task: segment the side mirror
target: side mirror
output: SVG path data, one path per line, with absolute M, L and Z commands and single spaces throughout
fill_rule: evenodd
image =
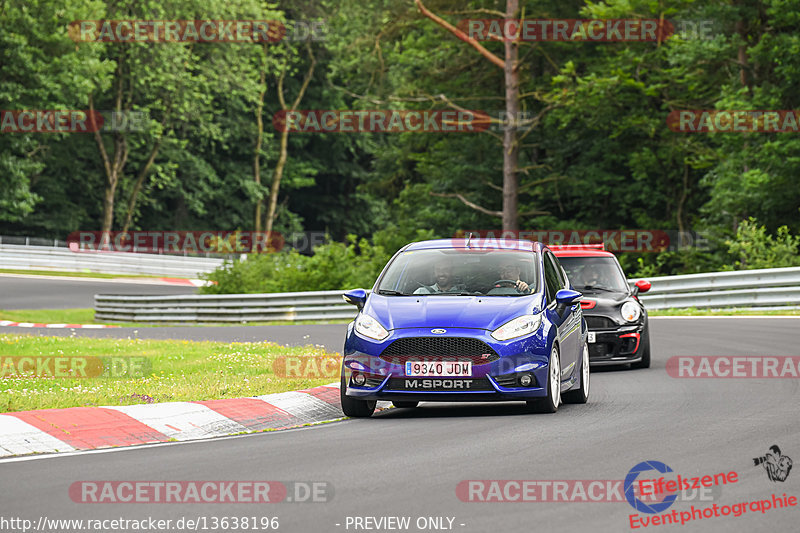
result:
M 639 280 L 634 284 L 635 288 L 634 291 L 634 295 L 639 295 L 637 294 L 648 292 L 651 288 L 651 283 L 646 280 Z
M 355 305 L 361 311 L 365 305 L 367 296 L 366 290 L 362 289 L 355 289 L 350 291 L 345 292 L 342 296 L 344 301 L 352 305 Z
M 582 299 L 582 293 L 569 289 L 560 289 L 556 294 L 556 300 L 559 306 L 570 306 Z

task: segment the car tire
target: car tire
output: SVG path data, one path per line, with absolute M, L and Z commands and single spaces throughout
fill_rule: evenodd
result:
M 651 359 L 649 337 L 649 324 L 646 324 L 643 330 L 640 349 L 642 354 L 641 361 L 631 364 L 631 368 L 634 369 L 649 368 L 651 363 Z
M 364 418 L 369 417 L 373 414 L 376 407 L 377 401 L 373 400 L 361 400 L 347 396 L 346 393 L 347 388 L 344 373 L 341 377 L 340 395 L 340 399 L 342 410 L 345 416 L 356 418 Z
M 532 412 L 549 414 L 557 412 L 559 406 L 561 401 L 561 374 L 560 359 L 558 349 L 554 344 L 551 352 L 550 363 L 548 367 L 547 392 L 546 397 L 538 400 L 528 401 L 527 406 Z
M 399 401 L 392 401 L 392 403 L 395 407 L 400 408 L 414 408 L 418 406 L 419 402 L 417 401 L 401 401 L 397 400 Z
M 564 393 L 562 396 L 564 403 L 579 404 L 585 404 L 588 400 L 590 388 L 590 369 L 588 345 L 584 344 L 582 355 L 580 374 L 580 384 L 578 389 Z

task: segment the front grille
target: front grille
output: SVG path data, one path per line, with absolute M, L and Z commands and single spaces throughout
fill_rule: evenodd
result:
M 411 391 L 423 393 L 428 392 L 450 392 L 473 391 L 494 391 L 487 378 L 437 378 L 391 378 L 384 390 L 388 390 Z
M 583 315 L 587 323 L 587 327 L 591 330 L 598 329 L 612 329 L 618 326 L 612 321 L 612 320 L 606 317 L 598 316 L 589 316 Z
M 370 388 L 377 388 L 384 381 L 385 377 L 383 376 L 378 376 L 368 375 L 366 380 L 365 387 Z
M 613 344 L 607 343 L 589 343 L 589 352 L 590 358 L 603 358 L 613 356 L 614 349 Z
M 497 384 L 503 387 L 509 388 L 518 386 L 517 379 L 517 374 L 504 374 L 506 375 L 494 376 L 493 377 Z
M 499 359 L 498 355 L 491 347 L 481 340 L 473 338 L 451 337 L 407 337 L 395 340 L 381 353 L 380 358 L 385 361 L 396 364 L 405 364 L 407 360 L 465 361 L 471 361 L 473 365 L 487 364 Z
M 632 354 L 637 344 L 637 339 L 630 337 L 620 338 L 619 351 L 620 355 L 627 354 Z

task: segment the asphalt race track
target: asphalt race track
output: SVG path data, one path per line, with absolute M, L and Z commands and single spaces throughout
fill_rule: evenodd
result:
M 181 339 L 198 341 L 251 342 L 271 341 L 290 346 L 321 345 L 332 351 L 340 352 L 343 345 L 346 325 L 338 324 L 329 325 L 286 325 L 264 326 L 190 326 L 126 327 L 103 329 L 65 329 L 4 327 L 0 327 L 0 333 L 32 334 L 50 336 L 89 336 L 97 338 Z
M 656 360 L 661 355 L 665 359 L 671 355 L 800 355 L 800 347 L 796 346 L 800 329 L 800 318 L 727 317 L 721 318 L 687 317 L 651 317 L 651 340 Z M 245 342 L 271 341 L 286 345 L 298 346 L 311 344 L 325 346 L 328 350 L 341 352 L 346 328 L 344 324 L 322 325 L 225 326 L 187 326 L 129 327 L 81 330 L 36 328 L 0 327 L 0 333 L 18 333 L 54 336 L 87 336 L 103 338 L 179 339 L 200 341 Z
M 687 317 L 656 317 L 651 319 L 651 337 L 654 349 L 654 357 L 674 355 L 800 355 L 800 348 L 793 348 L 798 339 L 796 331 L 800 330 L 800 318 L 727 317 L 721 318 Z M 105 329 L 63 329 L 0 327 L 0 332 L 34 334 L 52 336 L 87 336 L 105 338 L 180 339 L 200 341 L 247 342 L 271 341 L 290 346 L 321 345 L 332 351 L 341 352 L 346 328 L 344 324 L 321 325 L 224 326 L 188 326 L 128 327 Z M 699 345 L 694 339 L 703 339 Z
M 114 280 L 107 280 L 88 278 L 84 280 L 75 278 L 65 279 L 44 278 L 40 276 L 20 277 L 0 274 L 0 309 L 8 310 L 17 309 L 53 309 L 92 308 L 94 304 L 94 294 L 122 294 L 133 295 L 154 294 L 161 295 L 194 293 L 197 289 L 192 286 L 168 285 L 138 282 L 127 283 Z
M 589 404 L 564 406 L 554 415 L 527 414 L 521 404 L 423 404 L 419 409 L 392 409 L 365 420 L 347 420 L 315 427 L 198 442 L 152 446 L 116 451 L 4 461 L 0 464 L 0 485 L 6 517 L 12 508 L 17 516 L 34 520 L 46 518 L 143 518 L 172 519 L 206 517 L 278 516 L 279 531 L 298 532 L 356 531 L 346 517 L 411 516 L 411 532 L 418 517 L 454 517 L 452 530 L 467 532 L 515 531 L 628 531 L 633 508 L 628 503 L 542 502 L 487 503 L 459 501 L 455 487 L 463 480 L 621 480 L 641 460 L 662 461 L 684 477 L 737 471 L 738 482 L 724 486 L 713 500 L 678 501 L 667 512 L 719 506 L 800 494 L 800 472 L 792 472 L 785 482 L 772 482 L 754 460 L 774 444 L 795 461 L 800 455 L 800 418 L 797 407 L 798 379 L 675 379 L 666 374 L 665 361 L 672 355 L 800 355 L 797 344 L 800 318 L 683 318 L 652 320 L 653 367 L 649 370 L 594 371 Z M 333 485 L 333 498 L 326 503 L 228 504 L 75 504 L 67 494 L 70 483 L 87 480 L 138 480 L 143 481 L 216 480 L 324 481 Z M 797 531 L 797 507 L 698 520 L 681 525 L 652 525 L 646 530 L 673 531 Z M 292 326 L 257 329 L 273 341 L 296 328 L 315 332 L 313 339 L 325 339 L 336 326 Z M 141 328 L 140 336 L 167 332 L 187 338 L 204 337 L 212 328 Z M 243 335 L 243 327 L 213 329 Z

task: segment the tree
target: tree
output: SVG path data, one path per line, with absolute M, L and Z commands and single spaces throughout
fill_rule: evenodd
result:
M 510 117 L 508 123 L 504 124 L 503 139 L 503 164 L 502 209 L 500 213 L 489 210 L 467 200 L 460 194 L 453 195 L 466 205 L 483 213 L 502 217 L 503 230 L 519 230 L 519 218 L 518 205 L 519 185 L 518 178 L 519 148 L 516 119 L 520 111 L 519 92 L 520 83 L 519 79 L 518 44 L 517 39 L 505 39 L 504 46 L 505 54 L 502 60 L 463 31 L 439 17 L 426 8 L 421 0 L 414 0 L 421 13 L 463 41 L 467 42 L 485 58 L 496 66 L 503 69 L 504 76 L 505 104 L 506 117 Z M 519 0 L 507 0 L 504 18 L 509 19 L 517 18 L 519 10 Z
M 275 219 L 279 191 L 288 155 L 288 141 L 290 128 L 284 126 L 280 133 L 280 146 L 279 157 L 274 169 L 270 189 L 268 209 L 266 216 L 265 230 L 267 235 L 271 235 Z M 301 85 L 291 105 L 287 105 L 284 88 L 284 83 L 289 65 L 284 64 L 280 71 L 277 82 L 277 94 L 281 110 L 285 113 L 296 111 L 303 99 L 310 82 L 313 77 L 316 64 L 316 60 L 310 42 L 306 42 L 305 46 L 309 59 L 309 64 Z
M 42 0 L 31 4 L 5 0 L 0 2 L 0 23 L 4 29 L 0 36 L 0 109 L 5 111 L 85 109 L 87 102 L 85 95 L 93 77 L 106 74 L 111 66 L 101 59 L 98 49 L 77 48 L 70 39 L 64 21 L 98 12 L 103 4 L 96 0 L 81 2 L 66 0 Z M 22 220 L 33 211 L 44 198 L 32 190 L 32 186 L 41 175 L 47 172 L 45 160 L 53 145 L 70 133 L 5 132 L 0 134 L 0 221 L 12 222 Z
M 152 168 L 168 132 L 176 120 L 193 121 L 209 116 L 210 98 L 205 88 L 208 78 L 204 69 L 195 69 L 197 64 L 192 43 L 129 42 L 125 43 L 111 43 L 104 46 L 108 59 L 116 65 L 111 79 L 99 79 L 96 88 L 89 95 L 89 109 L 109 110 L 121 117 L 130 116 L 133 111 L 145 112 L 150 117 L 142 131 L 132 131 L 125 128 L 118 128 L 108 132 L 95 130 L 94 134 L 106 182 L 104 188 L 102 230 L 105 234 L 113 229 L 117 191 L 125 176 L 131 150 L 135 149 L 143 156 L 135 179 L 131 188 L 123 223 L 125 231 L 131 224 L 135 207 L 145 179 Z M 151 1 L 145 2 L 116 3 L 105 17 L 112 20 L 149 19 L 191 18 L 196 6 Z M 98 46 L 98 43 L 80 43 L 89 47 Z M 212 4 L 212 10 L 219 7 Z

